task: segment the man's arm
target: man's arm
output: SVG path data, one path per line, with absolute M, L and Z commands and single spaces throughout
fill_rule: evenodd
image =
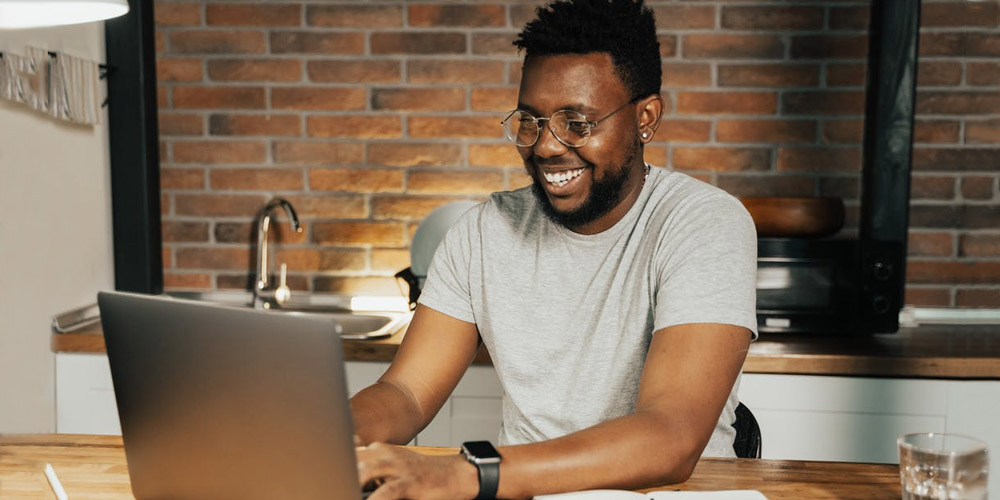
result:
M 377 441 L 401 444 L 407 443 L 428 424 L 449 396 L 476 354 L 478 346 L 478 331 L 475 325 L 454 318 L 418 304 L 402 343 L 389 369 L 376 383 L 360 392 L 350 400 L 356 436 L 365 444 Z
M 684 481 L 688 478 L 710 438 L 745 358 L 751 335 L 746 328 L 719 324 L 691 324 L 669 327 L 655 333 L 644 365 L 636 411 L 632 414 L 550 441 L 500 448 L 502 458 L 498 498 L 524 498 L 539 494 L 597 488 L 638 488 Z M 369 498 L 381 500 L 412 497 L 445 498 L 464 498 L 479 488 L 474 467 L 461 465 L 462 457 L 432 457 L 422 460 L 401 449 L 378 447 L 359 455 L 359 473 L 364 482 L 378 477 L 390 479 Z M 443 484 L 439 476 L 442 469 L 453 475 Z

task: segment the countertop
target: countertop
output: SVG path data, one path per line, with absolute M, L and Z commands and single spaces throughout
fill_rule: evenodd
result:
M 1000 326 L 927 325 L 913 328 L 903 328 L 896 334 L 856 335 L 812 335 L 765 333 L 751 345 L 744 367 L 744 373 L 757 373 L 960 379 L 1000 379 Z M 387 338 L 367 341 L 347 340 L 343 342 L 345 358 L 350 361 L 391 361 L 405 333 L 401 331 Z M 101 353 L 106 351 L 99 324 L 72 334 L 52 334 L 52 351 Z M 474 362 L 478 364 L 490 364 L 490 358 L 482 349 Z
M 35 499 L 55 499 L 42 472 L 46 463 L 50 463 L 72 500 L 133 500 L 122 442 L 119 436 L 92 436 L 61 434 L 39 435 L 0 435 L 0 498 Z M 699 461 L 690 479 L 684 483 L 651 489 L 702 491 L 734 489 L 755 489 L 764 493 L 769 500 L 897 500 L 901 497 L 898 465 L 772 460 L 706 458 Z M 416 448 L 417 452 L 428 454 L 455 454 L 457 448 Z

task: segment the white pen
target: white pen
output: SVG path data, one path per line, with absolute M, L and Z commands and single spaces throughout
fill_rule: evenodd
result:
M 46 478 L 47 478 L 50 485 L 58 500 L 68 500 L 68 497 L 51 464 L 46 464 L 45 471 Z

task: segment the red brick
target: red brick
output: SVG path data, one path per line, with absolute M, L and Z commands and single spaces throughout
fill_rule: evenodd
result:
M 868 7 L 834 7 L 830 9 L 830 27 L 834 30 L 843 30 L 858 31 L 867 30 L 869 23 L 870 15 Z
M 996 171 L 1000 166 L 1000 150 L 991 148 L 978 148 L 967 147 L 963 148 L 913 148 L 913 170 L 975 171 L 979 170 Z
M 169 145 L 167 141 L 161 140 L 158 144 L 158 157 L 161 162 L 169 162 Z
M 262 81 L 293 82 L 302 80 L 302 70 L 300 61 L 284 59 L 233 59 L 231 60 L 208 60 L 207 65 L 209 78 L 218 81 Z
M 205 185 L 205 170 L 201 168 L 160 168 L 160 186 L 161 190 L 174 189 L 202 189 Z
M 961 307 L 971 307 L 994 308 L 1000 307 L 1000 289 L 958 289 L 956 295 L 956 306 Z
M 285 262 L 290 271 L 362 271 L 366 268 L 365 250 L 359 249 L 346 249 L 328 250 L 279 248 L 275 255 L 275 262 Z
M 647 144 L 643 149 L 643 158 L 646 163 L 655 166 L 664 166 L 668 165 L 667 154 L 667 148 L 660 146 Z M 531 185 L 531 179 L 527 176 L 526 172 L 522 170 L 523 175 L 519 176 L 527 181 L 525 185 Z
M 707 142 L 710 140 L 711 126 L 711 122 L 702 120 L 665 119 L 661 121 L 660 125 L 654 136 L 654 141 L 678 142 Z
M 524 170 L 520 171 L 508 171 L 508 181 L 507 190 L 514 190 L 532 185 L 533 181 Z M 662 165 L 666 165 L 666 157 L 664 152 L 663 158 L 654 164 Z M 654 163 L 650 160 L 647 160 L 652 164 Z
M 216 275 L 216 283 L 215 288 L 221 290 L 235 290 L 250 291 L 253 287 L 253 276 L 245 273 L 241 274 L 220 274 L 222 273 Z M 292 283 L 289 283 L 289 287 L 292 288 Z
M 301 53 L 305 54 L 358 55 L 364 54 L 364 34 L 352 32 L 342 33 L 310 32 L 304 31 L 277 31 L 270 33 L 271 52 L 277 54 Z
M 465 34 L 449 32 L 377 32 L 370 35 L 370 49 L 373 54 L 461 54 L 466 52 L 467 39 Z
M 860 87 L 865 84 L 866 72 L 866 68 L 864 64 L 858 63 L 831 63 L 827 65 L 826 78 L 826 82 L 828 86 L 837 86 Z
M 208 25 L 231 26 L 299 26 L 302 22 L 302 6 L 293 4 L 287 5 L 276 4 L 260 5 L 232 4 L 206 4 L 206 20 Z
M 998 26 L 998 10 L 996 2 L 965 2 L 950 2 L 942 3 L 922 2 L 921 7 L 921 27 L 959 27 L 963 26 L 984 27 L 990 27 L 994 28 Z
M 511 25 L 516 28 L 520 28 L 528 22 L 535 18 L 536 12 L 538 5 L 525 4 L 523 5 L 510 5 L 509 9 L 510 11 Z
M 815 182 L 811 177 L 791 176 L 781 176 L 749 174 L 735 174 L 731 175 L 719 174 L 716 185 L 735 196 L 744 197 L 787 196 L 813 196 L 815 189 Z
M 400 62 L 388 60 L 334 61 L 324 60 L 307 61 L 307 73 L 310 80 L 316 82 L 372 83 L 395 83 L 401 80 Z
M 429 27 L 443 26 L 456 27 L 501 27 L 506 25 L 506 13 L 503 5 L 425 5 L 409 5 L 408 10 L 408 21 L 410 26 Z
M 154 41 L 155 53 L 158 55 L 164 53 L 166 49 L 166 40 L 164 32 L 161 29 L 157 28 L 154 34 Z
M 822 28 L 824 15 L 823 7 L 798 7 L 770 5 L 766 6 L 722 6 L 721 23 L 723 29 L 756 30 L 816 30 Z
M 163 82 L 196 82 L 203 80 L 202 63 L 201 59 L 179 58 L 158 58 L 156 62 L 157 80 Z
M 516 33 L 473 33 L 472 38 L 472 53 L 478 55 L 506 56 L 515 57 L 518 55 L 517 49 L 512 43 L 516 36 Z
M 913 306 L 936 307 L 946 307 L 951 305 L 949 289 L 916 287 L 906 286 L 904 303 Z
M 313 279 L 313 290 L 320 292 L 338 293 L 358 295 L 398 295 L 400 290 L 396 280 L 390 276 L 382 277 L 371 276 L 365 277 L 320 276 Z
M 857 175 L 850 175 L 846 176 L 839 175 L 835 176 L 821 176 L 819 179 L 819 195 L 838 197 L 848 201 L 852 200 L 856 201 L 858 199 L 860 190 L 860 182 Z
M 351 5 L 308 5 L 306 13 L 307 24 L 311 26 L 326 27 L 371 28 L 397 27 L 402 26 L 402 7 L 393 5 Z
M 837 59 L 864 59 L 867 54 L 867 37 L 863 35 L 802 35 L 792 37 L 791 48 L 791 58 L 796 59 L 820 59 L 824 60 Z
M 928 86 L 952 86 L 961 84 L 962 74 L 962 67 L 961 63 L 952 61 L 918 61 L 918 68 L 917 81 L 921 87 Z
M 662 66 L 662 73 L 663 85 L 667 87 L 710 87 L 712 83 L 711 65 L 702 63 L 664 63 Z
M 993 198 L 995 190 L 994 187 L 996 182 L 994 177 L 982 176 L 967 176 L 962 178 L 961 183 L 961 189 L 962 197 L 966 199 L 985 200 Z
M 1000 235 L 994 234 L 963 234 L 960 238 L 960 256 L 966 257 L 1000 258 Z
M 162 85 L 157 85 L 157 101 L 158 107 L 163 108 L 168 107 L 169 96 L 169 92 L 167 88 Z
M 404 178 L 403 171 L 398 169 L 386 169 L 365 168 L 361 169 L 312 169 L 309 173 L 310 191 L 346 191 L 360 193 L 394 192 L 399 193 L 403 191 Z
M 659 34 L 657 38 L 659 46 L 660 58 L 672 58 L 677 55 L 678 45 L 678 37 L 674 35 Z
M 966 80 L 969 85 L 996 85 L 1000 84 L 1000 64 L 989 62 L 976 62 L 968 61 L 966 64 Z
M 418 88 L 396 87 L 394 88 L 378 88 L 372 89 L 372 109 L 377 110 L 410 111 L 460 111 L 465 109 L 466 91 L 461 88 Z
M 173 2 L 155 1 L 153 12 L 155 25 L 164 27 L 185 26 L 196 26 L 201 25 L 202 2 Z
M 992 284 L 1000 282 L 1000 261 L 923 261 L 910 259 L 907 264 L 907 283 L 949 283 Z
M 160 111 L 157 116 L 158 120 L 158 128 L 160 136 L 195 136 L 202 135 L 204 131 L 204 120 L 200 115 L 192 114 L 173 113 L 165 111 Z
M 306 123 L 307 133 L 309 137 L 327 137 L 374 138 L 397 138 L 402 136 L 402 121 L 400 117 L 392 116 L 344 115 L 337 116 L 309 116 Z
M 396 272 L 410 266 L 410 253 L 408 249 L 373 249 L 371 257 L 371 270 L 375 272 Z
M 797 147 L 778 147 L 778 153 L 777 170 L 782 171 L 809 172 L 859 172 L 861 165 L 861 150 L 857 148 L 831 148 L 817 147 L 813 148 Z
M 501 113 L 510 111 L 516 108 L 518 99 L 518 89 L 513 87 L 478 87 L 471 90 L 470 105 L 472 111 L 485 111 Z
M 303 174 L 301 170 L 294 169 L 234 168 L 232 169 L 213 169 L 209 172 L 210 186 L 214 191 L 233 190 L 264 190 L 268 191 L 283 190 L 303 190 Z
M 398 167 L 421 166 L 439 167 L 448 166 L 459 166 L 462 162 L 462 147 L 452 141 L 445 143 L 373 143 L 368 145 L 368 164 L 375 165 Z
M 927 144 L 936 143 L 957 143 L 960 138 L 960 122 L 947 120 L 918 120 L 915 122 L 913 139 L 915 143 L 923 143 Z
M 209 117 L 209 131 L 210 135 L 235 136 L 299 136 L 301 132 L 301 126 L 300 117 L 296 115 L 232 114 L 214 114 Z
M 415 138 L 499 138 L 503 136 L 500 124 L 496 117 L 489 116 L 485 117 L 471 116 L 411 116 L 408 121 L 409 136 Z
M 350 143 L 279 141 L 274 143 L 274 161 L 279 163 L 300 164 L 345 165 L 359 164 L 363 162 L 364 153 L 362 144 Z
M 265 52 L 267 44 L 263 33 L 259 31 L 227 30 L 223 31 L 209 30 L 186 30 L 170 32 L 170 52 L 184 54 L 261 54 Z
M 678 6 L 665 5 L 652 7 L 657 21 L 657 29 L 664 30 L 705 29 L 711 29 L 715 27 L 715 7 L 711 6 Z
M 810 91 L 806 92 L 786 92 L 782 99 L 782 109 L 785 114 L 832 115 L 861 115 L 864 111 L 864 93 L 860 91 Z
M 409 220 L 419 221 L 426 217 L 428 213 L 440 206 L 455 200 L 455 197 L 433 196 L 435 197 L 421 196 L 389 195 L 377 196 L 372 198 L 373 218 L 378 219 Z M 387 244 L 385 246 L 393 246 Z
M 1000 92 L 918 92 L 916 110 L 917 114 L 960 114 L 964 115 L 975 114 L 991 114 L 1000 113 Z
M 257 141 L 175 141 L 173 145 L 173 160 L 178 163 L 210 163 L 214 164 L 237 163 L 260 163 L 265 161 L 267 157 L 266 143 Z
M 924 32 L 920 34 L 918 43 L 919 53 L 919 57 L 936 56 L 963 56 L 966 49 L 966 39 L 964 33 L 944 32 Z
M 161 192 L 160 201 L 161 210 L 161 215 L 169 215 L 172 211 L 172 204 L 170 196 Z M 170 259 L 164 259 L 164 262 L 168 262 Z
M 815 141 L 816 135 L 816 123 L 812 121 L 766 120 L 720 120 L 717 125 L 716 138 L 718 142 L 730 142 L 795 143 L 811 143 Z
M 956 180 L 954 177 L 938 176 L 914 175 L 911 180 L 911 199 L 949 200 L 955 198 L 955 184 Z
M 207 222 L 164 221 L 162 221 L 161 228 L 162 240 L 167 243 L 188 242 L 207 242 L 209 234 Z
M 252 222 L 242 222 L 238 223 L 228 222 L 215 222 L 214 238 L 217 243 L 239 243 L 256 244 L 256 228 Z M 274 224 L 270 225 L 269 236 L 270 240 L 283 245 L 290 244 L 300 244 L 308 242 L 305 232 L 297 233 L 293 231 L 284 216 L 283 212 L 277 212 Z M 263 208 L 263 204 L 257 208 L 257 212 Z
M 737 59 L 741 58 L 762 59 L 780 59 L 784 54 L 784 43 L 779 35 L 742 35 L 720 34 L 693 34 L 683 36 L 682 40 L 683 48 L 683 57 L 687 59 Z
M 861 144 L 863 137 L 863 121 L 859 120 L 833 120 L 822 123 L 821 128 L 821 137 L 823 143 L 832 144 Z
M 777 97 L 775 93 L 763 92 L 678 92 L 677 103 L 677 113 L 682 114 L 774 114 L 777 110 Z
M 994 119 L 993 120 L 975 121 L 966 121 L 965 142 L 969 144 L 995 144 L 1000 143 L 1000 120 Z
M 700 148 L 678 147 L 673 150 L 672 166 L 677 169 L 692 170 L 725 171 L 764 171 L 770 169 L 770 150 L 762 148 Z
M 356 195 L 345 195 L 341 196 L 326 194 L 318 195 L 291 195 L 286 198 L 295 206 L 300 217 L 311 219 L 354 219 L 367 218 L 369 214 L 366 200 L 364 196 Z
M 205 109 L 261 109 L 265 107 L 265 92 L 263 88 L 255 87 L 234 87 L 178 86 L 173 89 L 173 104 L 174 108 Z
M 238 216 L 253 217 L 264 205 L 267 199 L 264 195 L 240 195 L 206 194 L 175 194 L 175 214 L 180 215 L 213 216 Z
M 504 184 L 504 176 L 502 171 L 496 170 L 444 170 L 442 171 L 410 171 L 407 180 L 407 192 L 422 194 L 486 194 L 503 190 Z
M 387 222 L 318 222 L 313 224 L 313 243 L 348 246 L 401 246 L 406 244 L 405 225 L 401 223 Z
M 180 269 L 220 269 L 233 270 L 246 268 L 250 255 L 249 250 L 244 248 L 177 248 L 176 253 L 176 267 Z
M 504 83 L 504 63 L 500 61 L 467 61 L 418 59 L 410 61 L 407 66 L 408 80 L 411 83 L 477 84 L 492 83 Z
M 523 162 L 521 157 L 513 144 L 469 144 L 468 151 L 469 165 L 475 167 L 490 167 L 488 166 L 515 168 L 523 167 Z
M 718 81 L 720 87 L 734 86 L 751 87 L 807 87 L 816 86 L 819 81 L 819 67 L 815 65 L 807 65 L 797 64 L 793 65 L 781 64 L 751 65 L 728 65 L 720 64 L 718 68 Z
M 335 87 L 328 88 L 316 87 L 303 88 L 289 87 L 278 87 L 271 89 L 271 104 L 274 109 L 311 111 L 326 110 L 360 110 L 365 108 L 365 89 L 358 87 L 345 88 Z
M 164 288 L 171 290 L 186 289 L 190 290 L 195 289 L 211 289 L 211 275 L 202 273 L 185 273 L 165 272 L 163 276 L 163 282 Z

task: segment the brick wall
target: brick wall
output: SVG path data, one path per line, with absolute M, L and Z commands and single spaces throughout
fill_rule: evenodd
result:
M 288 263 L 291 287 L 308 290 L 398 292 L 391 275 L 408 265 L 408 244 L 418 221 L 436 206 L 454 199 L 481 199 L 493 191 L 522 187 L 529 182 L 514 148 L 503 141 L 498 124 L 501 112 L 514 108 L 521 61 L 509 41 L 532 15 L 536 2 L 277 1 L 201 2 L 163 0 L 156 3 L 165 278 L 167 288 L 248 288 L 253 250 L 253 214 L 273 195 L 285 196 L 297 207 L 307 230 L 298 236 L 280 226 L 277 259 Z M 687 172 L 741 196 L 840 196 L 848 203 L 848 230 L 856 225 L 866 51 L 867 1 L 696 1 L 650 1 L 657 14 L 663 60 L 665 121 L 645 154 L 649 162 Z M 1000 26 L 997 1 L 923 1 L 907 304 L 1000 307 Z

